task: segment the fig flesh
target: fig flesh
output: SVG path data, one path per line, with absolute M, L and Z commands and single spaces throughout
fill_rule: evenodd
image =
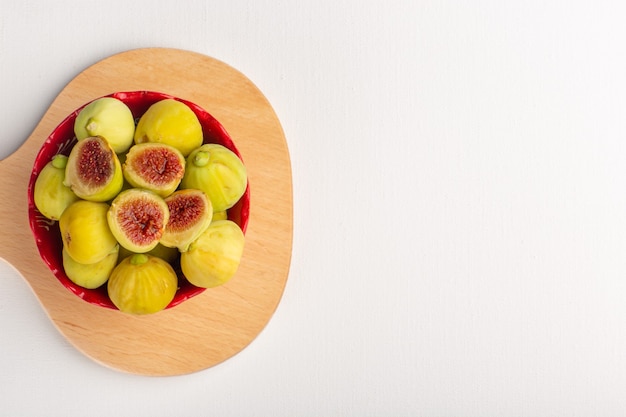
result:
M 78 200 L 66 208 L 59 219 L 59 226 L 64 249 L 72 259 L 81 264 L 93 264 L 102 260 L 112 251 L 117 244 L 116 240 L 109 228 L 107 221 L 108 204 L 100 202 L 93 202 L 85 200 Z
M 173 300 L 178 286 L 178 278 L 173 268 L 166 262 L 160 258 L 145 254 L 134 254 L 122 260 L 115 268 L 109 278 L 107 285 L 108 294 L 112 302 L 121 312 L 137 315 L 151 314 L 163 310 Z
M 121 154 L 129 149 L 133 142 L 135 127 L 134 117 L 128 106 L 120 100 L 113 97 L 104 97 L 95 100 L 88 104 L 80 110 L 75 120 L 74 127 L 74 132 L 78 140 L 93 136 L 99 136 L 104 137 L 111 146 L 115 153 Z
M 131 188 L 120 193 L 112 202 L 107 214 L 107 219 L 111 232 L 120 245 L 134 253 L 145 253 L 155 248 L 162 236 L 169 219 L 169 211 L 166 203 L 161 197 L 151 191 L 135 188 Z
M 131 186 L 150 190 L 164 197 L 169 195 L 176 190 L 184 174 L 186 160 L 178 149 L 168 145 L 159 143 L 142 143 L 132 146 L 126 155 L 124 163 L 122 166 L 124 177 Z
M 223 211 L 233 206 L 244 195 L 247 185 L 247 172 L 242 160 L 233 152 L 220 144 L 205 144 L 194 150 L 188 157 L 184 176 L 179 187 L 186 189 L 198 189 L 204 191 L 210 199 L 215 211 Z
M 210 288 L 224 284 L 234 276 L 239 266 L 243 252 L 245 239 L 243 233 L 237 224 L 229 220 L 219 220 L 212 223 L 202 235 L 190 245 L 186 252 L 181 253 L 181 270 L 189 282 L 197 287 Z
M 110 200 L 116 196 L 122 188 L 124 180 L 120 163 L 118 157 L 105 139 L 99 136 L 93 136 L 81 140 L 75 144 L 69 154 L 66 167 L 64 184 L 70 187 L 77 196 L 85 200 L 101 202 Z
M 167 247 L 175 247 L 181 252 L 185 252 L 191 243 L 197 239 L 210 225 L 212 218 L 213 212 L 211 203 L 205 193 L 199 190 L 189 189 L 176 191 L 165 199 L 170 215 L 169 221 L 161 238 L 160 243 Z
M 178 149 L 185 157 L 190 154 L 192 150 L 200 146 L 203 141 L 203 136 L 202 127 L 195 113 L 186 104 L 174 99 L 163 99 L 151 105 L 148 109 L 140 118 L 137 124 L 134 135 L 134 140 L 136 144 L 147 142 L 162 143 L 170 145 Z
M 65 273 L 70 280 L 81 287 L 89 289 L 94 289 L 99 287 L 107 281 L 113 269 L 117 264 L 119 249 L 119 245 L 116 245 L 112 251 L 103 259 L 93 264 L 82 264 L 75 261 L 69 254 L 64 247 L 62 251 L 62 260 Z
M 40 172 L 35 182 L 33 193 L 33 197 L 35 205 L 42 215 L 51 220 L 59 220 L 62 213 L 66 208 L 78 199 L 75 193 L 68 187 L 63 182 L 65 178 L 65 169 L 67 162 L 67 156 L 59 154 L 53 157 L 51 161 L 46 164 Z

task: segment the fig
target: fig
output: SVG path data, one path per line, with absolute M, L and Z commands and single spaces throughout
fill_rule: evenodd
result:
M 188 157 L 184 176 L 179 187 L 186 189 L 198 189 L 204 191 L 210 199 L 215 211 L 223 211 L 233 206 L 243 195 L 247 186 L 247 173 L 244 164 L 236 154 L 224 146 L 217 144 L 205 144 L 194 150 Z
M 107 281 L 113 269 L 117 264 L 119 249 L 119 245 L 116 245 L 112 251 L 100 261 L 92 264 L 82 264 L 75 261 L 69 254 L 64 247 L 62 251 L 62 256 L 63 266 L 65 273 L 70 280 L 81 287 L 89 289 L 94 289 L 99 287 Z
M 131 147 L 125 157 L 125 161 L 122 167 L 124 177 L 131 186 L 148 189 L 164 197 L 169 195 L 176 190 L 184 174 L 186 160 L 176 148 L 165 144 L 157 143 L 141 143 Z
M 169 221 L 161 238 L 160 243 L 167 247 L 174 247 L 183 252 L 187 250 L 190 244 L 198 238 L 209 226 L 211 222 L 213 213 L 211 202 L 203 191 L 192 189 L 178 190 L 165 199 L 170 215 Z
M 59 220 L 59 227 L 64 249 L 72 259 L 81 264 L 93 264 L 102 260 L 113 250 L 118 243 L 110 230 L 107 221 L 107 214 L 109 207 L 108 203 L 79 200 L 66 207 Z
M 180 253 L 177 248 L 170 248 L 158 243 L 155 248 L 145 253 L 160 258 L 173 265 L 178 259 Z M 136 254 L 120 245 L 120 250 L 118 260 L 120 262 L 125 258 L 132 255 Z
M 220 211 L 214 212 L 212 217 L 212 221 L 223 220 L 229 219 L 228 218 L 228 214 L 226 210 L 224 210 Z
M 70 187 L 77 196 L 83 199 L 91 201 L 102 202 L 110 200 L 118 194 L 122 188 L 124 180 L 120 163 L 118 157 L 105 139 L 99 136 L 94 136 L 78 141 L 71 150 L 67 161 L 64 184 Z
M 134 134 L 134 142 L 137 144 L 146 142 L 161 143 L 170 145 L 178 149 L 185 157 L 190 154 L 192 150 L 200 146 L 203 141 L 203 136 L 202 127 L 196 115 L 189 106 L 175 99 L 163 99 L 151 105 L 148 109 L 140 118 L 137 124 Z
M 242 231 L 237 224 L 229 220 L 219 220 L 212 223 L 202 235 L 190 245 L 186 252 L 181 253 L 180 263 L 182 272 L 189 282 L 197 287 L 210 288 L 224 284 L 234 276 L 239 266 L 243 252 L 245 239 Z
M 75 193 L 63 183 L 65 178 L 65 169 L 67 162 L 67 156 L 60 154 L 53 157 L 41 170 L 35 182 L 33 193 L 34 203 L 38 210 L 47 218 L 53 220 L 59 220 L 62 213 L 66 208 L 78 199 Z
M 146 254 L 134 254 L 124 259 L 115 267 L 110 276 L 107 285 L 108 294 L 114 305 L 122 312 L 138 315 L 152 314 L 162 310 L 173 300 L 178 286 L 178 278 L 170 264 L 159 258 Z
M 74 132 L 78 141 L 88 137 L 97 136 L 104 137 L 116 153 L 120 154 L 127 151 L 133 143 L 135 127 L 135 123 L 133 115 L 128 106 L 120 100 L 113 97 L 104 97 L 95 100 L 88 104 L 80 110 L 75 120 L 74 127 Z
M 161 197 L 151 191 L 135 188 L 131 188 L 120 193 L 112 202 L 107 214 L 107 219 L 110 230 L 121 246 L 135 253 L 145 253 L 155 248 L 162 236 L 166 225 L 169 219 L 169 213 L 167 205 Z

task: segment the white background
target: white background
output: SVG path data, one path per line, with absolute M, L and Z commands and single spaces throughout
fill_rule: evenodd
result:
M 270 100 L 285 130 L 292 161 L 294 196 L 294 242 L 290 276 L 280 305 L 267 327 L 247 349 L 221 365 L 191 375 L 165 378 L 136 377 L 105 368 L 79 353 L 56 331 L 21 275 L 0 261 L 0 416 L 17 416 L 479 416 L 626 416 L 626 24 L 626 5 L 620 1 L 363 1 L 349 0 L 281 1 L 51 1 L 3 1 L 0 8 L 0 144 L 3 158 L 22 144 L 59 91 L 83 69 L 112 54 L 141 47 L 163 46 L 195 51 L 220 59 L 246 74 Z

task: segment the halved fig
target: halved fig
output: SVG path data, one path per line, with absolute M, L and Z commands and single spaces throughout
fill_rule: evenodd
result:
M 125 153 L 133 142 L 135 127 L 134 117 L 129 107 L 122 101 L 113 97 L 103 97 L 93 101 L 80 110 L 74 122 L 74 130 L 76 137 L 79 141 L 87 137 L 94 136 L 103 136 L 117 154 Z
M 106 140 L 98 135 L 84 139 L 76 143 L 69 154 L 66 166 L 64 184 L 69 187 L 79 197 L 85 200 L 100 202 L 111 200 L 120 192 L 123 184 L 123 176 L 120 162 L 116 154 Z
M 138 121 L 134 135 L 134 140 L 136 144 L 147 142 L 160 143 L 168 144 L 177 148 L 185 157 L 189 155 L 192 150 L 200 146 L 203 141 L 203 135 L 202 126 L 198 118 L 191 108 L 180 101 L 173 99 L 163 99 L 151 105 Z
M 221 210 L 223 211 L 214 211 L 213 214 L 212 218 L 212 222 L 220 220 L 227 220 L 228 218 L 228 212 L 225 210 Z
M 153 191 L 163 197 L 166 197 L 175 191 L 183 177 L 186 163 L 185 158 L 179 150 L 170 145 L 159 143 L 143 143 L 132 146 L 126 155 L 124 164 L 122 165 L 124 177 L 128 183 L 134 187 L 143 188 Z
M 169 221 L 161 238 L 160 243 L 165 246 L 170 248 L 175 247 L 182 252 L 187 251 L 189 245 L 199 237 L 209 226 L 212 220 L 213 212 L 211 203 L 207 196 L 203 191 L 194 189 L 178 190 L 165 199 L 167 205 L 170 213 Z
M 170 264 L 176 263 L 179 258 L 180 254 L 177 248 L 172 248 L 166 247 L 161 244 L 157 244 L 155 248 L 145 253 L 145 254 L 157 257 L 164 260 Z M 137 254 L 121 246 L 120 247 L 119 255 L 118 259 L 118 263 L 122 261 L 126 257 Z
M 166 308 L 175 296 L 178 286 L 178 277 L 170 264 L 160 258 L 145 254 L 134 254 L 124 259 L 113 269 L 107 284 L 108 295 L 115 306 L 124 313 L 139 315 L 156 313 Z
M 169 211 L 166 203 L 159 195 L 147 190 L 133 188 L 121 192 L 112 202 L 107 214 L 107 219 L 110 230 L 120 245 L 134 253 L 145 253 L 155 248 L 162 236 L 169 219 Z
M 79 199 L 64 210 L 59 220 L 59 226 L 63 247 L 74 260 L 82 264 L 92 264 L 101 261 L 110 253 L 117 244 L 116 239 L 110 231 L 107 220 L 108 204 L 101 202 L 93 202 Z

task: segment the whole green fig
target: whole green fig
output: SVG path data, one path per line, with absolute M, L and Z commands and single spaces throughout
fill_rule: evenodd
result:
M 226 210 L 234 205 L 244 194 L 247 186 L 247 172 L 242 160 L 233 152 L 220 144 L 204 144 L 193 151 L 188 157 L 184 176 L 179 187 L 186 189 L 198 189 L 204 191 L 211 201 L 213 210 L 217 212 Z
M 67 161 L 67 156 L 59 154 L 54 156 L 50 162 L 48 162 L 40 172 L 35 182 L 34 189 L 34 201 L 35 205 L 42 215 L 52 220 L 58 220 L 65 209 L 74 202 L 78 200 L 78 196 L 69 187 L 64 184 L 65 176 L 65 169 Z
M 105 138 L 116 153 L 120 154 L 128 150 L 133 142 L 135 127 L 133 114 L 126 104 L 120 100 L 113 97 L 104 97 L 95 100 L 85 106 L 78 114 L 75 120 L 74 131 L 78 141 L 93 136 L 100 136 Z

